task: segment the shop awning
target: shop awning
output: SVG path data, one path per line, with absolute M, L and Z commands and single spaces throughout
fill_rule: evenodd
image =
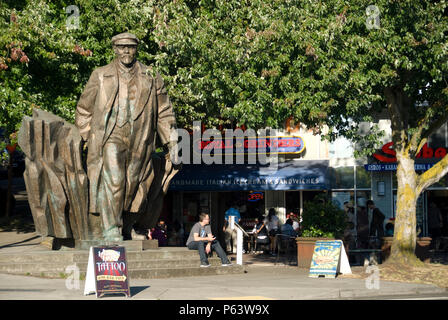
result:
M 220 165 L 215 164 L 211 165 L 199 165 L 193 164 L 187 165 L 183 165 L 181 171 L 175 175 L 170 184 L 169 190 L 174 191 L 234 191 L 267 190 L 325 190 L 329 189 L 329 185 L 327 172 L 329 163 L 329 160 L 296 160 L 278 163 L 278 168 L 258 165 L 242 165 L 236 164 L 228 165 L 224 164 Z

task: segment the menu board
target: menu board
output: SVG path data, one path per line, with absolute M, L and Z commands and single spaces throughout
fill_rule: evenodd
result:
M 312 260 L 310 268 L 309 277 L 316 277 L 323 276 L 327 278 L 335 278 L 338 272 L 345 273 L 351 273 L 350 267 L 348 261 L 343 244 L 342 240 L 331 240 L 327 241 L 316 241 Z
M 84 294 L 90 294 L 93 290 L 98 298 L 106 294 L 118 294 L 122 293 L 129 297 L 130 297 L 128 270 L 126 258 L 126 252 L 124 247 L 114 246 L 116 247 L 91 247 L 90 250 L 86 281 L 86 285 Z

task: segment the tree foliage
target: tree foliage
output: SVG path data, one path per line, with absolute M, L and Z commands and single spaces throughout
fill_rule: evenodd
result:
M 448 90 L 444 76 L 447 70 L 447 58 L 445 2 L 413 1 L 376 1 L 380 28 L 368 27 L 368 1 L 293 1 L 287 0 L 253 1 L 131 0 L 74 1 L 79 10 L 79 29 L 67 30 L 66 23 L 72 15 L 65 10 L 73 1 L 22 0 L 1 2 L 0 9 L 0 76 L 3 85 L 0 92 L 0 126 L 7 126 L 11 132 L 17 129 L 22 116 L 30 113 L 32 108 L 41 107 L 72 121 L 76 102 L 92 70 L 109 62 L 113 56 L 109 38 L 122 31 L 134 32 L 141 40 L 139 59 L 164 75 L 181 126 L 190 126 L 194 120 L 201 120 L 211 126 L 244 124 L 249 127 L 282 127 L 285 119 L 292 115 L 299 121 L 313 127 L 330 126 L 328 138 L 341 134 L 354 139 L 358 138 L 357 123 L 373 120 L 372 113 L 386 109 L 386 88 L 400 89 L 412 110 L 406 110 L 403 125 L 413 134 L 421 124 L 429 130 L 431 121 L 446 115 L 445 108 Z M 417 105 L 424 101 L 428 102 L 424 107 Z
M 54 1 L 28 0 L 26 1 L 9 1 L 0 3 L 0 80 L 2 84 L 0 88 L 0 127 L 4 127 L 10 133 L 18 130 L 22 117 L 31 114 L 33 108 L 43 108 L 73 122 L 77 102 L 90 74 L 94 68 L 108 63 L 114 58 L 110 40 L 113 35 L 127 31 L 135 33 L 141 40 L 140 60 L 149 63 L 150 54 L 154 49 L 151 30 L 153 5 L 151 1 L 136 0 L 130 1 L 119 1 L 109 0 L 93 1 L 83 0 L 75 1 L 75 5 L 79 8 L 79 28 L 70 30 L 66 25 L 76 16 L 74 11 L 65 12 L 68 6 L 73 5 L 73 1 L 60 0 Z
M 345 212 L 339 208 L 330 201 L 306 201 L 304 205 L 302 217 L 303 220 L 302 225 L 302 231 L 301 236 L 306 237 L 324 237 L 329 238 L 342 239 L 344 231 L 347 225 L 346 216 Z
M 398 160 L 398 200 L 396 230 L 410 251 L 415 238 L 415 228 L 411 212 L 399 218 L 406 208 L 412 209 L 419 194 L 448 171 L 448 155 L 431 169 L 419 175 L 413 170 L 413 161 L 431 133 L 448 120 L 448 34 L 447 5 L 446 1 L 378 0 L 373 4 L 364 0 L 175 0 L 118 0 L 74 0 L 80 11 L 79 29 L 67 30 L 67 7 L 73 3 L 67 0 L 4 0 L 0 5 L 0 127 L 6 127 L 9 134 L 17 130 L 23 115 L 30 115 L 32 108 L 42 108 L 73 121 L 77 100 L 92 70 L 109 62 L 114 57 L 109 40 L 115 34 L 126 31 L 135 33 L 141 40 L 139 59 L 163 75 L 181 127 L 191 127 L 194 120 L 201 120 L 207 127 L 244 125 L 249 128 L 282 127 L 285 119 L 291 116 L 330 139 L 341 135 L 361 143 L 363 153 L 372 153 L 380 133 L 373 127 L 369 133 L 360 135 L 359 123 L 373 121 L 381 116 L 391 119 L 394 146 Z

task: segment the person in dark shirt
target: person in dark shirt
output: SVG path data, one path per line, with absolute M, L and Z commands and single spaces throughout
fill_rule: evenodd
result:
M 287 219 L 284 225 L 282 225 L 281 229 L 281 233 L 285 235 L 287 235 L 293 237 L 297 237 L 297 233 L 293 228 L 293 220 L 289 218 L 290 219 Z
M 152 228 L 147 236 L 151 239 L 158 240 L 158 247 L 162 247 L 167 245 L 167 225 L 165 224 L 165 220 L 161 218 L 158 222 L 156 226 L 157 227 Z
M 384 225 L 385 215 L 377 208 L 372 200 L 368 200 L 367 203 L 368 208 L 372 210 L 372 217 L 370 229 L 370 236 L 375 236 L 379 239 L 380 239 L 385 236 L 384 235 Z
M 264 218 L 263 216 L 259 216 L 256 220 L 256 224 L 254 227 L 253 232 L 256 238 L 256 247 L 258 247 L 258 245 L 265 245 L 270 244 L 270 240 L 266 226 L 264 222 Z

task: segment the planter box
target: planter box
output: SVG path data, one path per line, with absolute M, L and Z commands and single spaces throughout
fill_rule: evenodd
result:
M 429 250 L 432 239 L 433 238 L 427 237 L 423 237 L 421 238 L 417 238 L 417 242 L 416 246 L 415 251 L 416 256 L 422 261 L 426 263 L 430 263 L 430 254 Z M 382 255 L 383 263 L 390 255 L 391 247 L 393 239 L 393 237 L 383 237 L 382 240 L 382 245 L 381 249 L 382 251 Z
M 314 252 L 314 248 L 316 241 L 327 240 L 336 240 L 334 239 L 326 238 L 304 237 L 299 237 L 296 239 L 297 245 L 297 251 L 298 267 L 301 268 L 310 268 L 313 254 Z

